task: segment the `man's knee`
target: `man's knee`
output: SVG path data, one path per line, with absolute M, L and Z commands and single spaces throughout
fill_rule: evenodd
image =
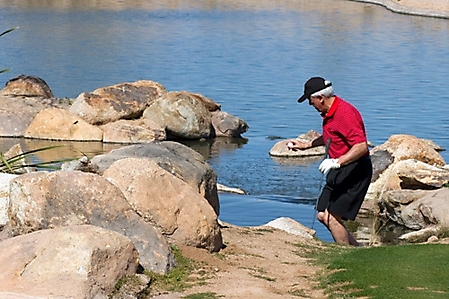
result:
M 319 211 L 317 214 L 317 219 L 322 223 L 327 224 L 327 223 L 326 219 L 327 220 L 325 216 L 325 212 Z

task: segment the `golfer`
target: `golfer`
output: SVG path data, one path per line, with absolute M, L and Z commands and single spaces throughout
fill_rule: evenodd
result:
M 302 142 L 296 139 L 291 139 L 286 142 L 292 150 L 301 150 L 324 145 L 329 142 L 328 155 L 319 166 L 319 170 L 326 176 L 326 182 L 317 202 L 317 219 L 327 227 L 336 243 L 361 246 L 349 232 L 344 224 L 344 220 L 354 220 L 361 206 L 369 186 L 372 174 L 372 166 L 369 153 L 365 128 L 361 115 L 355 107 L 335 94 L 331 82 L 319 77 L 312 77 L 304 84 L 304 93 L 298 100 L 299 104 L 306 100 L 321 114 L 323 121 L 322 127 L 323 131 L 321 136 L 310 142 Z

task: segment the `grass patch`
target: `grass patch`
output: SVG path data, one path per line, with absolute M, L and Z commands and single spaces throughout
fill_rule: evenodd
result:
M 161 290 L 166 291 L 181 292 L 194 285 L 203 283 L 207 278 L 207 271 L 201 268 L 202 265 L 198 262 L 185 258 L 176 246 L 172 246 L 171 248 L 174 254 L 177 264 L 177 266 L 170 271 L 167 275 L 160 274 L 149 271 L 145 271 L 145 274 L 150 277 L 151 281 L 150 289 L 153 290 L 159 291 Z
M 316 261 L 327 264 L 326 271 L 320 278 L 322 288 L 329 294 L 329 298 L 355 298 L 364 297 L 372 299 L 401 298 L 413 299 L 438 298 L 449 298 L 449 271 L 447 271 L 449 264 L 449 245 L 441 244 L 421 244 L 417 245 L 386 246 L 366 248 L 334 247 L 330 246 L 324 247 L 320 253 L 315 253 Z

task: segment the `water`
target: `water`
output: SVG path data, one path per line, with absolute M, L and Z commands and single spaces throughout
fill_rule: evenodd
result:
M 310 227 L 314 215 L 313 206 L 321 184 L 321 175 L 317 169 L 320 159 L 305 160 L 271 158 L 268 153 L 278 138 L 294 137 L 311 129 L 320 131 L 320 116 L 305 103 L 298 105 L 296 99 L 301 95 L 304 82 L 311 76 L 320 75 L 332 81 L 337 94 L 351 102 L 360 109 L 365 121 L 369 139 L 374 145 L 384 143 L 392 134 L 409 134 L 433 140 L 444 148 L 449 148 L 447 74 L 449 67 L 449 20 L 399 15 L 378 6 L 339 0 L 293 1 L 237 1 L 188 1 L 83 1 L 84 7 L 74 1 L 4 1 L 0 2 L 0 21 L 5 30 L 16 25 L 20 28 L 1 38 L 0 68 L 9 67 L 13 70 L 0 76 L 0 85 L 20 74 L 35 75 L 44 79 L 57 97 L 73 97 L 100 87 L 143 79 L 157 81 L 170 90 L 186 90 L 203 94 L 222 104 L 222 109 L 245 120 L 250 126 L 244 140 L 226 139 L 189 144 L 205 156 L 218 175 L 219 183 L 244 189 L 249 195 L 220 194 L 222 220 L 239 225 L 256 225 L 265 223 L 280 216 L 289 216 Z M 330 237 L 320 224 L 314 224 L 320 238 L 330 241 Z M 446 161 L 449 157 L 447 152 L 441 152 Z

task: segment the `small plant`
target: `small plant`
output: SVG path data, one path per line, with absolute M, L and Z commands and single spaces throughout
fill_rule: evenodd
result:
M 5 31 L 0 34 L 0 37 L 3 36 L 16 29 L 18 29 L 18 27 L 14 27 L 14 28 L 9 29 Z M 0 73 L 3 73 L 8 71 L 11 70 L 7 68 L 5 69 L 0 69 Z
M 183 291 L 188 287 L 187 280 L 188 277 L 193 270 L 192 261 L 183 257 L 179 249 L 175 246 L 170 246 L 173 252 L 177 263 L 177 265 L 171 272 L 166 275 L 164 275 L 148 271 L 145 271 L 145 274 L 150 277 L 151 281 L 151 288 L 160 289 L 170 291 Z
M 20 174 L 25 173 L 27 169 L 32 168 L 37 168 L 54 170 L 58 170 L 61 163 L 73 160 L 74 159 L 64 159 L 44 162 L 28 163 L 29 158 L 36 153 L 61 147 L 63 146 L 50 146 L 29 151 L 15 155 L 9 158 L 6 158 L 3 153 L 0 152 L 0 172 L 5 173 L 16 174 Z

